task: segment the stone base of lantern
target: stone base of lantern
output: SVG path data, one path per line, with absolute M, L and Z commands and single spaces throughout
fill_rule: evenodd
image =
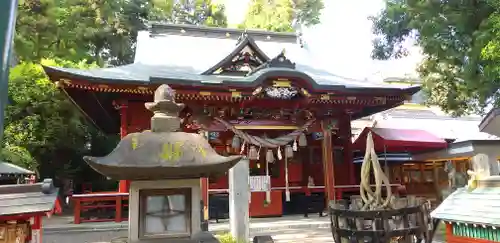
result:
M 200 178 L 194 179 L 157 180 L 151 181 L 132 181 L 130 185 L 129 212 L 129 232 L 128 243 L 177 242 L 200 242 L 199 237 L 210 238 L 210 234 L 201 231 L 201 189 Z M 204 240 L 201 242 L 213 242 Z
M 220 241 L 214 236 L 211 233 L 207 232 L 202 232 L 196 235 L 195 235 L 190 239 L 173 239 L 169 240 L 161 239 L 150 239 L 145 241 L 141 241 L 139 242 L 156 243 L 163 243 L 167 242 L 176 243 L 220 243 Z M 116 238 L 111 240 L 110 243 L 133 243 L 128 238 L 124 237 L 125 238 Z

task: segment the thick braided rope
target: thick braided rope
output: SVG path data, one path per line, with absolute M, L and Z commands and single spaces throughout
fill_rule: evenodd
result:
M 361 172 L 360 195 L 363 201 L 364 205 L 361 210 L 374 209 L 380 209 L 387 208 L 391 202 L 392 195 L 389 178 L 385 174 L 380 165 L 377 155 L 375 151 L 373 139 L 371 131 L 369 132 L 367 138 L 365 156 L 361 168 Z M 371 190 L 370 179 L 370 170 L 372 167 L 375 181 L 375 191 Z M 382 196 L 382 186 L 386 186 L 387 196 L 383 201 Z
M 213 118 L 218 121 L 226 127 L 227 129 L 232 131 L 236 135 L 249 144 L 255 145 L 260 147 L 271 148 L 277 148 L 281 146 L 284 146 L 295 140 L 298 136 L 309 128 L 315 121 L 315 119 L 308 120 L 302 127 L 288 134 L 274 139 L 270 138 L 263 138 L 256 136 L 251 135 L 236 128 L 231 124 L 224 120 L 216 117 L 217 118 Z

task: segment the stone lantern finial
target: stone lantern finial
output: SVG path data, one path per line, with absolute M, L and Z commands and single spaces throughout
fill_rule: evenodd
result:
M 154 114 L 151 120 L 151 131 L 156 132 L 172 132 L 179 131 L 181 122 L 181 120 L 179 117 L 179 113 L 185 106 L 184 104 L 176 103 L 175 100 L 175 91 L 165 83 L 157 88 L 154 95 L 154 102 L 149 102 L 145 104 L 146 109 L 151 110 Z

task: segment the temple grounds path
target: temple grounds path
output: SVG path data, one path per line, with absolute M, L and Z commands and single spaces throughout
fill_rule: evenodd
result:
M 319 217 L 315 215 L 311 215 L 308 219 L 301 216 L 286 216 L 274 218 L 255 218 L 251 219 L 250 230 L 251 237 L 258 235 L 271 235 L 276 243 L 333 243 L 330 227 L 330 222 L 328 217 Z M 45 219 L 44 228 L 43 243 L 108 243 L 112 239 L 116 237 L 123 237 L 127 236 L 128 222 L 118 223 L 111 222 L 107 223 L 85 223 L 77 225 L 71 223 L 72 217 L 56 217 Z M 229 225 L 227 220 L 223 220 L 218 223 L 210 222 L 209 231 L 216 233 L 221 233 L 229 231 Z M 435 243 L 439 243 L 443 241 L 441 236 L 437 234 Z

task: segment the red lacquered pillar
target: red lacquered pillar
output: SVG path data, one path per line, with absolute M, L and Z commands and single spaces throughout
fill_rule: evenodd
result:
M 201 189 L 203 205 L 204 219 L 204 220 L 208 220 L 209 218 L 208 206 L 209 194 L 209 179 L 207 178 L 201 178 Z
M 121 101 L 118 103 L 118 107 L 120 114 L 120 134 L 121 138 L 125 137 L 128 133 L 128 102 L 126 101 Z M 120 180 L 119 185 L 119 192 L 124 193 L 128 193 L 129 191 L 129 181 L 125 180 Z
M 334 154 L 332 142 L 331 129 L 328 127 L 329 121 L 322 121 L 321 124 L 322 134 L 323 132 L 322 149 L 323 164 L 324 176 L 325 190 L 326 200 L 326 206 L 328 207 L 330 201 L 334 201 L 336 196 L 335 193 L 334 163 Z
M 31 242 L 34 243 L 42 243 L 42 216 L 38 215 L 33 217 L 33 221 L 31 225 L 32 234 L 31 237 Z
M 350 185 L 354 185 L 356 184 L 355 169 L 353 160 L 352 143 L 352 136 L 351 119 L 350 115 L 346 114 L 343 118 L 343 127 L 346 131 L 339 131 L 344 134 L 345 138 L 344 145 L 344 155 L 345 160 L 344 162 L 348 164 L 349 178 L 349 183 Z

